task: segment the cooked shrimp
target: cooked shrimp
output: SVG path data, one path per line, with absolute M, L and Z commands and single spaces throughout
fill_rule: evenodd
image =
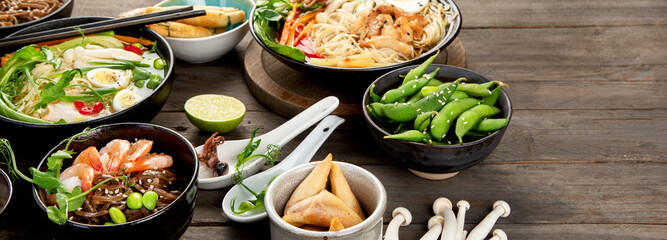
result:
M 107 164 L 107 172 L 116 172 L 120 170 L 120 167 L 124 160 L 127 154 L 130 149 L 131 145 L 129 141 L 120 139 L 114 139 L 108 143 L 105 147 L 105 152 L 108 152 L 109 156 L 109 160 Z
M 92 184 L 95 173 L 95 169 L 89 165 L 84 163 L 80 163 L 71 166 L 64 170 L 60 175 L 59 181 L 62 183 L 71 178 L 76 177 L 81 180 L 81 187 L 84 192 L 92 188 Z
M 104 166 L 100 159 L 100 156 L 98 151 L 95 146 L 91 146 L 83 151 L 77 156 L 72 165 L 75 165 L 81 163 L 86 164 L 90 166 L 97 172 L 103 172 L 104 170 Z
M 163 154 L 149 154 L 134 162 L 129 163 L 125 164 L 125 171 L 126 173 L 138 171 L 151 170 L 155 170 L 169 167 L 173 164 L 173 160 L 171 156 Z
M 130 150 L 129 150 L 127 158 L 125 159 L 125 163 L 132 162 L 133 162 L 139 159 L 149 153 L 152 147 L 154 141 L 142 139 L 131 144 Z

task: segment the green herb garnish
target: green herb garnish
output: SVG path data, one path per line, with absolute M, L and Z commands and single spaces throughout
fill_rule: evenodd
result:
M 263 128 L 261 125 L 251 132 L 251 137 L 249 142 L 242 152 L 237 155 L 238 162 L 235 167 L 236 171 L 232 176 L 232 178 L 235 184 L 239 184 L 245 188 L 249 192 L 255 196 L 255 200 L 251 200 L 241 203 L 238 210 L 234 209 L 236 196 L 232 199 L 230 207 L 233 213 L 240 214 L 257 209 L 265 208 L 263 203 L 266 190 L 266 188 L 259 193 L 257 193 L 248 187 L 243 182 L 243 169 L 245 162 L 256 157 L 264 157 L 267 165 L 272 166 L 275 162 L 275 158 L 280 154 L 280 147 L 273 144 L 267 145 L 267 152 L 264 154 L 252 154 L 259 146 L 262 140 L 260 139 L 253 141 L 258 130 Z

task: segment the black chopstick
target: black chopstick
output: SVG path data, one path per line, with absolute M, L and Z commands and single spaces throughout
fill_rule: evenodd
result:
M 82 34 L 73 28 L 79 28 L 85 34 L 107 31 L 119 28 L 141 25 L 145 25 L 205 15 L 206 10 L 198 10 L 192 11 L 192 6 L 183 8 L 163 11 L 126 18 L 113 19 L 56 29 L 1 39 L 0 40 L 0 48 L 8 47 L 18 45 L 24 45 L 36 42 L 40 42 L 64 38 L 76 36 Z

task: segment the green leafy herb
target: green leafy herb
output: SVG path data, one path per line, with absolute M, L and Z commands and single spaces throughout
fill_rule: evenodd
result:
M 253 17 L 254 19 L 254 23 L 253 27 L 257 36 L 266 46 L 280 54 L 301 62 L 305 62 L 305 54 L 300 50 L 292 46 L 282 45 L 275 42 L 274 38 L 276 31 L 284 20 L 284 18 L 291 9 L 291 3 L 280 0 L 272 0 L 268 2 L 260 3 L 264 5 L 258 5 L 258 9 Z M 285 8 L 280 7 L 285 5 Z
M 82 136 L 86 135 L 95 129 L 86 128 L 84 131 L 68 139 L 64 149 L 56 152 L 47 158 L 47 170 L 43 172 L 35 168 L 29 168 L 32 178 L 25 175 L 18 170 L 14 153 L 8 140 L 6 139 L 0 139 L 0 154 L 6 160 L 0 163 L 7 166 L 9 174 L 14 182 L 19 177 L 44 189 L 50 194 L 55 194 L 56 198 L 57 206 L 47 206 L 47 217 L 56 224 L 63 225 L 67 222 L 68 213 L 73 211 L 81 207 L 85 200 L 86 195 L 95 190 L 107 182 L 116 179 L 123 179 L 126 185 L 127 176 L 120 176 L 108 178 L 93 187 L 85 192 L 83 192 L 80 186 L 75 187 L 70 193 L 58 179 L 64 159 L 72 159 L 75 152 L 68 149 L 70 145 L 73 141 L 82 141 L 77 139 Z
M 257 131 L 264 127 L 260 126 L 253 130 L 249 143 L 237 157 L 238 161 L 235 167 L 236 170 L 232 177 L 235 184 L 239 184 L 256 197 L 255 200 L 250 200 L 247 202 L 243 202 L 239 207 L 238 211 L 234 209 L 235 201 L 234 197 L 231 202 L 231 210 L 236 214 L 240 214 L 257 209 L 261 209 L 264 208 L 263 202 L 266 189 L 264 189 L 258 194 L 244 184 L 243 183 L 243 169 L 244 165 L 247 161 L 256 157 L 264 157 L 267 165 L 273 165 L 275 162 L 275 158 L 280 154 L 280 147 L 271 143 L 267 147 L 267 152 L 263 154 L 252 154 L 260 145 L 261 139 L 254 141 L 255 136 Z

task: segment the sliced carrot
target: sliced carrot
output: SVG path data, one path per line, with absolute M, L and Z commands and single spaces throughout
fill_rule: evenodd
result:
M 293 33 L 296 19 L 297 19 L 300 13 L 299 8 L 295 5 L 298 3 L 294 3 L 292 10 L 289 13 L 284 24 L 280 39 L 279 44 L 284 45 L 290 45 L 292 39 L 293 41 Z
M 146 46 L 152 46 L 154 43 L 151 41 L 139 38 L 131 37 L 132 36 L 115 35 L 114 37 L 119 40 L 124 42 L 131 43 L 139 43 Z
M 4 66 L 10 57 L 14 55 L 13 53 L 11 54 L 7 54 L 4 56 L 0 58 L 0 67 Z
M 309 31 L 313 24 L 313 21 L 310 21 L 306 26 L 299 34 L 295 40 L 293 44 L 293 46 L 297 46 L 301 39 L 302 39 L 306 36 L 308 31 Z

